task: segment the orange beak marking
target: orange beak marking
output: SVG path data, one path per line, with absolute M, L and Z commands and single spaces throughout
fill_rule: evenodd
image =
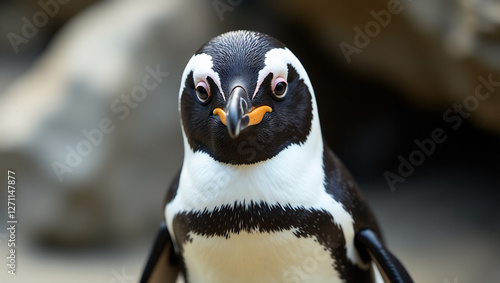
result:
M 265 113 L 272 112 L 272 108 L 270 106 L 264 105 L 253 109 L 250 113 L 246 114 L 249 118 L 249 121 L 248 126 L 259 124 L 262 120 Z M 219 108 L 215 108 L 213 112 L 214 115 L 219 115 L 221 121 L 224 125 L 228 125 L 226 123 L 226 113 L 223 109 Z

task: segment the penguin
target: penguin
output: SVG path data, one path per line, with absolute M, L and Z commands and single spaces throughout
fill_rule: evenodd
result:
M 164 217 L 140 282 L 174 282 L 180 275 L 188 283 L 209 282 L 323 282 L 334 283 L 413 282 L 405 268 L 385 246 L 377 221 L 351 175 L 323 140 L 314 91 L 306 71 L 296 56 L 281 42 L 266 34 L 250 31 L 232 31 L 217 36 L 202 46 L 187 63 L 181 79 L 178 105 L 184 145 L 184 158 L 182 167 L 167 193 L 164 210 Z

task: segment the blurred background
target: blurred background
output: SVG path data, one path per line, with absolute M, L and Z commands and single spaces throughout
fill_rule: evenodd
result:
M 8 275 L 5 263 L 0 274 L 0 282 L 137 282 L 162 216 L 164 196 L 168 185 L 181 166 L 183 149 L 177 106 L 178 89 L 185 64 L 202 44 L 223 31 L 247 29 L 268 33 L 285 43 L 303 63 L 315 88 L 325 139 L 354 175 L 376 214 L 390 248 L 401 259 L 417 282 L 500 282 L 500 66 L 500 2 L 491 0 L 402 0 L 314 1 L 166 1 L 0 0 L 0 183 L 6 189 L 8 169 L 14 169 L 17 177 L 17 276 Z M 135 103 L 126 101 L 153 69 L 169 74 L 155 78 L 157 84 Z M 432 139 L 434 129 L 442 129 L 447 139 L 419 160 L 415 151 L 422 151 L 416 142 Z M 3 188 L 0 196 L 2 224 L 7 222 L 7 191 Z M 6 264 L 8 232 L 4 228 L 0 232 L 0 249 Z M 111 133 L 95 134 L 105 117 L 112 122 Z M 401 159 L 414 161 L 413 170 L 401 168 Z M 79 149 L 85 156 L 75 157 Z

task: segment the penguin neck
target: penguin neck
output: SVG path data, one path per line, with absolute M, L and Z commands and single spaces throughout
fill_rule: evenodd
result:
M 208 154 L 200 151 L 194 152 L 189 145 L 184 133 L 185 156 L 180 179 L 179 190 L 187 190 L 181 194 L 190 197 L 184 199 L 186 209 L 199 210 L 211 210 L 224 205 L 259 203 L 263 202 L 272 205 L 281 205 L 304 206 L 315 203 L 321 190 L 324 190 L 323 149 L 323 142 L 317 113 L 314 108 L 310 134 L 303 144 L 292 144 L 270 159 L 253 164 L 235 165 L 224 163 L 217 161 Z

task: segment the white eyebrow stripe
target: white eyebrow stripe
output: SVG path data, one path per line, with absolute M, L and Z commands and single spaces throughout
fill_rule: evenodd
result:
M 220 77 L 218 73 L 213 70 L 213 63 L 212 58 L 209 54 L 201 53 L 202 54 L 193 55 L 187 64 L 184 70 L 181 80 L 179 91 L 179 103 L 178 108 L 180 112 L 180 104 L 183 91 L 186 80 L 189 74 L 193 71 L 193 79 L 195 83 L 200 80 L 206 80 L 207 77 L 211 77 L 214 81 L 222 95 L 222 96 L 225 101 L 225 96 L 221 87 Z
M 296 56 L 287 48 L 274 48 L 267 52 L 265 56 L 265 67 L 259 71 L 258 78 L 254 94 L 252 95 L 252 99 L 254 98 L 264 80 L 268 75 L 269 73 L 273 72 L 273 81 L 279 76 L 283 77 L 287 80 L 288 72 L 288 64 L 291 64 L 295 69 L 308 88 L 310 93 L 313 94 L 313 89 L 308 76 L 304 68 Z

